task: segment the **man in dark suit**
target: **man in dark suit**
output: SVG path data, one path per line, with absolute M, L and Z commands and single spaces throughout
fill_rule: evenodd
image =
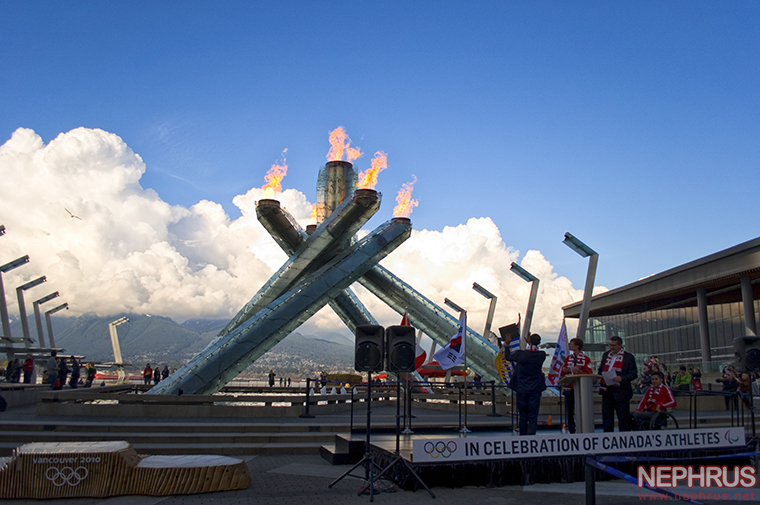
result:
M 509 387 L 515 391 L 517 408 L 519 413 L 519 425 L 520 435 L 535 435 L 537 428 L 537 419 L 540 407 L 541 394 L 546 388 L 545 378 L 542 369 L 546 356 L 545 351 L 539 351 L 537 347 L 541 341 L 539 334 L 533 334 L 528 337 L 529 344 L 526 350 L 521 350 L 510 352 L 508 344 L 504 346 L 505 359 L 515 363 L 515 370 L 510 381 Z
M 616 335 L 610 338 L 609 343 L 610 350 L 604 353 L 598 370 L 599 375 L 612 376 L 610 383 L 606 383 L 603 378 L 600 390 L 602 397 L 602 409 L 603 429 L 606 433 L 614 431 L 614 415 L 617 414 L 619 431 L 631 431 L 632 423 L 630 412 L 630 401 L 633 395 L 632 383 L 638 376 L 634 355 L 625 351 L 622 347 L 623 343 L 621 338 Z

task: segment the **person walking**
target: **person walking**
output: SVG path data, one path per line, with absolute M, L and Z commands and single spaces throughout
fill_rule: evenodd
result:
M 61 357 L 59 362 L 58 371 L 58 379 L 57 383 L 58 385 L 55 389 L 61 390 L 66 382 L 68 375 L 72 370 L 68 367 L 66 357 Z
M 146 363 L 146 367 L 144 368 L 143 373 L 144 385 L 150 385 L 153 375 L 153 370 L 150 364 L 151 363 Z
M 89 362 L 86 367 L 86 378 L 85 382 L 84 387 L 88 388 L 91 387 L 95 379 L 97 372 L 96 368 L 93 362 Z
M 31 384 L 34 370 L 34 362 L 30 354 L 28 354 L 24 362 L 23 367 L 23 382 L 26 384 Z
M 46 365 L 46 369 L 48 381 L 51 389 L 55 389 L 56 382 L 58 378 L 58 366 L 57 351 L 53 350 L 51 353 L 51 357 L 47 359 Z
M 610 349 L 604 353 L 597 373 L 603 376 L 602 383 L 599 389 L 602 397 L 603 432 L 614 432 L 614 418 L 617 414 L 619 431 L 631 431 L 632 423 L 629 404 L 633 395 L 632 382 L 637 379 L 638 374 L 634 356 L 630 353 L 623 350 L 623 340 L 617 335 L 611 337 L 608 344 Z
M 160 382 L 161 378 L 161 372 L 160 367 L 157 363 L 153 371 L 153 381 L 154 385 L 156 385 Z
M 541 393 L 547 388 L 542 366 L 546 357 L 546 352 L 537 350 L 542 338 L 537 334 L 533 334 L 528 337 L 528 345 L 526 349 L 510 352 L 509 346 L 504 346 L 505 359 L 515 363 L 515 371 L 510 382 L 509 387 L 516 393 L 516 402 L 519 415 L 519 429 L 520 435 L 535 435 L 537 428 L 537 420 L 540 408 Z
M 270 371 L 268 375 L 268 379 L 269 387 L 273 387 L 275 383 L 275 378 L 276 374 L 274 373 L 272 369 L 270 369 Z
M 164 367 L 161 372 L 161 380 L 163 380 L 167 379 L 170 374 L 170 372 L 168 368 L 168 366 L 164 366 Z
M 70 387 L 74 389 L 78 387 L 78 383 L 80 378 L 80 365 L 76 358 L 72 356 L 71 361 L 71 376 L 69 382 Z

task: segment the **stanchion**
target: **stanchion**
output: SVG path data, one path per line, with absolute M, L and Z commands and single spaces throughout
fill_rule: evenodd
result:
M 593 459 L 593 455 L 586 455 L 585 460 L 585 483 L 586 505 L 595 505 L 596 502 L 595 497 L 595 467 L 592 463 Z
M 404 411 L 405 411 L 404 417 L 405 419 L 405 429 L 401 432 L 405 435 L 410 435 L 414 433 L 411 428 L 412 424 L 412 403 L 413 399 L 412 396 L 412 392 L 410 384 L 410 380 L 407 378 L 406 382 Z
M 491 386 L 492 411 L 491 413 L 487 414 L 487 417 L 501 417 L 501 415 L 496 412 L 495 386 L 495 382 L 493 379 L 491 382 L 490 380 Z
M 365 453 L 362 459 L 339 477 L 328 485 L 328 489 L 332 487 L 345 477 L 349 476 L 358 477 L 351 474 L 357 467 L 364 466 L 365 470 L 365 475 L 364 479 L 368 483 L 358 491 L 359 496 L 369 489 L 370 501 L 373 502 L 375 492 L 374 483 L 380 477 L 375 475 L 375 468 L 380 469 L 380 467 L 374 460 L 370 445 L 371 421 L 371 372 L 368 372 L 367 383 L 367 425 L 365 447 Z
M 301 418 L 314 418 L 315 416 L 310 414 L 310 378 L 306 378 L 306 391 L 305 412 L 298 416 Z
M 400 426 L 399 422 L 400 410 L 400 382 L 397 378 L 397 390 L 396 394 L 397 412 L 396 435 L 396 443 L 394 456 L 388 465 L 384 468 L 374 477 L 373 481 L 368 483 L 366 487 L 371 487 L 373 482 L 380 479 L 385 474 L 392 469 L 396 469 L 398 465 L 403 465 L 428 492 L 432 498 L 436 498 L 434 494 L 409 463 L 405 459 L 400 456 Z M 396 482 L 398 479 L 399 471 L 395 472 Z M 363 492 L 364 488 L 359 493 Z

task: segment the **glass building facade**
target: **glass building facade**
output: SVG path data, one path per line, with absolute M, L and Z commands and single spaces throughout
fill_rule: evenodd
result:
M 650 356 L 655 355 L 672 370 L 681 365 L 691 365 L 704 368 L 701 351 L 698 308 L 694 306 L 689 307 L 669 308 L 640 312 L 593 317 L 589 319 L 585 341 L 591 343 L 605 343 L 612 335 L 618 335 L 623 338 L 625 349 L 635 355 L 639 368 Z M 709 369 L 702 372 L 717 371 L 721 365 L 733 363 L 734 359 L 733 339 L 747 334 L 744 319 L 742 302 L 732 302 L 707 305 L 708 325 L 712 358 Z M 755 319 L 760 321 L 760 300 L 754 300 Z M 597 363 L 602 353 L 588 353 Z

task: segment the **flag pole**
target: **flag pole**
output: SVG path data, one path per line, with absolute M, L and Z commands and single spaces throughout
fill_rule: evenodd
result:
M 468 347 L 466 343 L 467 333 L 467 312 L 465 309 L 462 316 L 464 320 L 463 328 L 462 345 L 464 346 L 463 359 L 464 369 L 465 373 L 464 380 L 464 422 L 462 428 L 460 429 L 460 433 L 469 433 L 470 431 L 467 427 L 467 422 L 468 404 L 467 397 L 468 383 L 467 360 L 466 355 Z

